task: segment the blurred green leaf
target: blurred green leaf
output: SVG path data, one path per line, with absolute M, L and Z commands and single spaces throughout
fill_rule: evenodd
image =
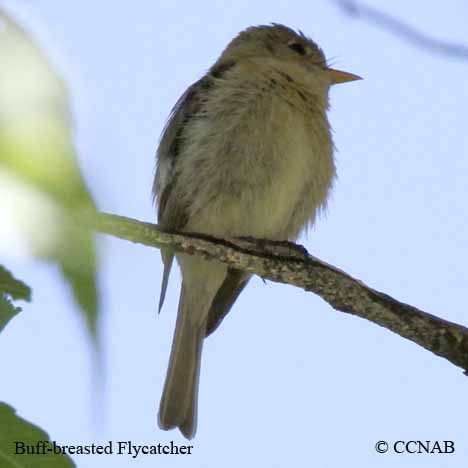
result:
M 16 279 L 6 268 L 0 265 L 0 292 L 3 292 L 9 295 L 13 299 L 17 300 L 21 299 L 30 302 L 31 300 L 31 291 L 30 287 L 20 280 Z
M 69 456 L 61 454 L 50 453 L 42 454 L 15 454 L 16 447 L 15 442 L 23 443 L 27 446 L 36 446 L 37 442 L 44 441 L 51 442 L 47 433 L 38 427 L 18 416 L 12 407 L 4 403 L 0 402 L 0 466 L 3 468 L 71 468 L 76 466 Z
M 17 314 L 21 311 L 21 308 L 13 306 L 12 300 L 17 300 L 21 299 L 29 302 L 31 299 L 31 289 L 23 282 L 13 277 L 13 276 L 7 269 L 0 265 L 0 333 L 8 322 Z
M 10 320 L 22 310 L 19 308 L 14 306 L 12 302 L 8 297 L 8 296 L 0 291 L 0 333 Z
M 96 270 L 97 264 L 93 233 L 80 222 L 80 216 L 85 211 L 94 210 L 95 206 L 78 167 L 73 141 L 68 93 L 64 82 L 26 32 L 0 8 L 0 217 L 2 224 L 0 235 L 0 244 L 17 245 L 19 239 L 28 251 L 38 258 L 57 263 L 64 277 L 71 287 L 75 298 L 84 314 L 91 336 L 96 340 L 96 326 L 98 311 L 98 292 L 96 282 Z

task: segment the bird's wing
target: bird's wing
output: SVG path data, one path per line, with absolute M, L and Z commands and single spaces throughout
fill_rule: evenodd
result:
M 245 287 L 250 279 L 251 275 L 240 270 L 229 268 L 225 279 L 213 300 L 212 304 L 209 311 L 205 336 L 209 335 L 217 329 L 224 318 L 227 315 L 237 298 Z
M 186 225 L 188 218 L 188 207 L 180 200 L 174 187 L 177 182 L 177 174 L 175 170 L 175 163 L 180 154 L 181 148 L 184 143 L 184 133 L 188 124 L 200 110 L 203 99 L 203 93 L 207 91 L 210 85 L 210 77 L 206 76 L 189 87 L 177 102 L 171 112 L 161 138 L 157 153 L 157 165 L 156 174 L 153 186 L 153 196 L 158 206 L 158 222 L 162 228 L 173 230 L 182 230 Z M 174 255 L 172 249 L 162 248 L 161 253 L 164 269 L 159 302 L 159 312 L 163 306 Z
M 184 134 L 192 119 L 197 117 L 208 95 L 213 88 L 216 80 L 220 79 L 237 64 L 233 61 L 218 63 L 209 70 L 208 74 L 190 86 L 177 102 L 172 110 L 162 135 L 157 154 L 157 166 L 156 175 L 153 187 L 153 197 L 157 200 L 158 208 L 158 221 L 163 228 L 174 230 L 183 230 L 188 221 L 189 211 L 187 206 L 178 196 L 178 191 L 173 189 L 177 183 L 176 160 L 179 156 L 184 143 Z M 164 270 L 159 305 L 159 310 L 161 310 L 164 300 L 174 255 L 170 249 L 161 249 L 164 266 Z M 241 290 L 233 296 L 230 307 Z

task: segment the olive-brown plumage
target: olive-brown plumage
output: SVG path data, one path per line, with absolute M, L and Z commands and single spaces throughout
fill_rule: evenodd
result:
M 170 229 L 204 233 L 219 237 L 248 236 L 281 240 L 295 240 L 304 227 L 313 223 L 318 213 L 325 207 L 335 175 L 332 140 L 327 116 L 329 88 L 332 84 L 359 78 L 353 75 L 328 68 L 323 53 L 313 41 L 285 26 L 275 24 L 249 28 L 238 35 L 227 47 L 207 74 L 189 88 L 175 105 L 163 134 L 157 153 L 157 168 L 153 190 L 157 199 L 159 225 Z M 164 429 L 178 427 L 188 439 L 194 436 L 196 427 L 198 382 L 203 339 L 217 327 L 249 280 L 249 275 L 217 262 L 203 260 L 195 256 L 176 254 L 183 278 L 176 327 L 167 375 L 159 410 L 159 426 Z M 162 253 L 164 269 L 160 308 L 164 299 L 173 253 L 165 249 Z

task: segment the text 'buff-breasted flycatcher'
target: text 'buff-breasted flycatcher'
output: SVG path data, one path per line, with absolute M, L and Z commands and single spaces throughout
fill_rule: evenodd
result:
M 327 116 L 329 87 L 334 84 L 359 79 L 356 75 L 328 68 L 323 52 L 313 41 L 283 25 L 274 25 L 251 27 L 240 33 L 227 47 L 205 76 L 188 88 L 176 104 L 163 133 L 157 153 L 157 169 L 153 189 L 158 205 L 158 220 L 161 227 L 173 230 L 204 233 L 218 237 L 250 236 L 275 240 L 295 240 L 304 227 L 313 223 L 318 212 L 325 206 L 335 175 L 331 134 Z M 248 282 L 251 275 L 220 263 L 184 254 L 175 254 L 183 277 L 176 326 L 167 374 L 159 411 L 159 425 L 163 430 L 178 427 L 187 438 L 193 438 L 196 429 L 198 384 L 203 340 L 218 326 Z M 165 248 L 162 252 L 164 268 L 160 307 L 163 303 L 169 274 L 174 254 Z

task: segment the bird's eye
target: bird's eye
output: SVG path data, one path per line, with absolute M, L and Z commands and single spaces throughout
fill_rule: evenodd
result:
M 306 51 L 305 47 L 301 44 L 296 42 L 293 42 L 288 44 L 288 47 L 301 55 L 306 55 Z

